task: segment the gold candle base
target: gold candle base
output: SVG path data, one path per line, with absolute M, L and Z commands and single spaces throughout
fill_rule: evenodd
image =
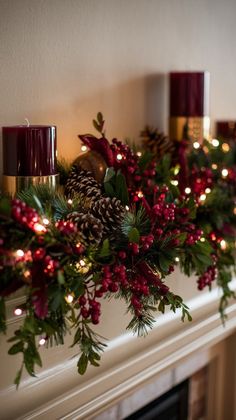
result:
M 41 184 L 48 185 L 51 189 L 56 189 L 59 184 L 59 174 L 54 174 L 56 175 L 40 176 L 13 176 L 3 175 L 3 192 L 13 196 L 17 193 L 21 191 L 29 188 L 33 186 Z
M 210 120 L 208 116 L 202 117 L 184 117 L 171 117 L 169 124 L 169 136 L 171 140 L 175 140 L 180 141 L 187 137 L 193 142 L 197 142 L 202 143 L 203 139 L 209 139 Z

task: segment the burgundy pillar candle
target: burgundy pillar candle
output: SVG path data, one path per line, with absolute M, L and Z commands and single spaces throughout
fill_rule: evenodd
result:
M 236 121 L 218 121 L 216 124 L 216 137 L 219 137 L 226 140 L 235 139 L 236 139 Z
M 2 127 L 3 158 L 3 181 L 4 188 L 7 192 L 14 193 L 20 190 L 28 187 L 32 184 L 45 183 L 54 186 L 57 175 L 56 155 L 57 151 L 56 146 L 56 126 L 26 125 L 28 126 L 20 126 Z
M 204 128 L 206 131 L 206 117 L 208 120 L 208 130 L 209 128 L 209 72 L 170 72 L 170 101 L 169 105 L 170 119 L 170 138 L 177 140 L 182 140 L 186 133 L 183 131 L 187 129 L 188 138 L 189 136 L 194 141 L 202 141 L 204 134 Z

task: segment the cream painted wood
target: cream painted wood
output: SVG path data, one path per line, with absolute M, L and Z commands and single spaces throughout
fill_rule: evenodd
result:
M 158 317 L 154 328 L 146 338 L 136 338 L 130 333 L 125 333 L 123 328 L 128 319 L 123 316 L 125 308 L 118 302 L 105 302 L 104 309 L 105 313 L 99 331 L 111 339 L 101 362 L 101 368 L 91 368 L 84 377 L 79 377 L 76 372 L 76 359 L 71 358 L 75 351 L 64 346 L 47 350 L 42 348 L 42 355 L 44 362 L 44 370 L 39 373 L 37 378 L 25 378 L 19 390 L 16 392 L 11 382 L 17 366 L 15 357 L 6 356 L 6 346 L 1 344 L 1 369 L 0 406 L 1 418 L 6 419 L 81 419 L 89 419 L 121 399 L 132 393 L 146 382 L 150 381 L 163 371 L 178 365 L 194 353 L 207 348 L 222 340 L 234 331 L 236 326 L 236 303 L 232 302 L 228 309 L 228 320 L 225 328 L 222 327 L 217 311 L 219 295 L 218 290 L 214 289 L 211 293 L 196 293 L 195 285 L 195 279 L 188 279 L 177 273 L 170 281 L 178 293 L 183 292 L 193 315 L 193 322 L 183 324 L 180 320 L 180 314 L 167 313 L 163 316 Z M 16 327 L 15 319 L 10 318 L 9 326 L 12 330 Z M 9 301 L 9 313 L 13 309 Z M 236 290 L 236 279 L 232 285 Z

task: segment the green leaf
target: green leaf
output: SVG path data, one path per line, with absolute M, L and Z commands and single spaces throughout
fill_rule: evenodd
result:
M 128 234 L 129 241 L 133 243 L 139 244 L 140 235 L 138 229 L 134 227 L 134 228 L 131 229 Z
M 141 171 L 145 170 L 145 169 L 148 165 L 153 159 L 153 154 L 151 152 L 147 151 L 140 157 L 138 164 Z
M 83 354 L 81 355 L 77 364 L 78 369 L 78 373 L 81 375 L 82 375 L 86 372 L 88 364 L 88 358 L 86 354 L 85 353 L 81 353 Z
M 65 278 L 62 270 L 58 270 L 57 275 L 57 279 L 59 284 L 62 285 L 65 283 Z
M 8 350 L 8 354 L 10 355 L 14 355 L 20 352 L 23 352 L 24 350 L 24 345 L 23 341 L 20 341 L 16 343 Z
M 99 255 L 100 258 L 104 258 L 109 256 L 110 254 L 110 244 L 108 239 L 105 239 L 102 244 L 102 245 Z
M 20 382 L 22 374 L 23 368 L 23 364 L 22 366 L 18 371 L 14 380 L 14 384 L 16 385 L 17 389 L 18 389 Z
M 34 318 L 30 317 L 26 317 L 24 323 L 24 329 L 32 333 L 33 334 L 35 334 L 37 330 L 37 324 Z
M 109 167 L 106 171 L 105 177 L 104 179 L 104 183 L 109 182 L 115 177 L 116 173 L 113 167 Z
M 104 120 L 103 116 L 101 112 L 98 112 L 97 115 L 97 120 L 101 125 L 104 121 Z
M 129 202 L 129 198 L 127 186 L 125 176 L 120 172 L 118 172 L 116 176 L 116 197 L 121 201 L 123 205 L 127 205 Z

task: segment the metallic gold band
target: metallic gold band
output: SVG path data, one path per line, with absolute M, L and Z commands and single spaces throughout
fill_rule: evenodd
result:
M 13 176 L 3 175 L 3 191 L 13 196 L 18 192 L 28 188 L 33 185 L 43 184 L 47 185 L 52 188 L 55 189 L 59 183 L 59 174 L 54 174 L 56 175 L 42 176 Z
M 186 138 L 186 133 L 187 133 L 189 140 L 190 138 L 193 142 L 197 141 L 201 144 L 204 138 L 209 139 L 209 117 L 170 117 L 169 126 L 169 135 L 170 139 L 180 141 Z

